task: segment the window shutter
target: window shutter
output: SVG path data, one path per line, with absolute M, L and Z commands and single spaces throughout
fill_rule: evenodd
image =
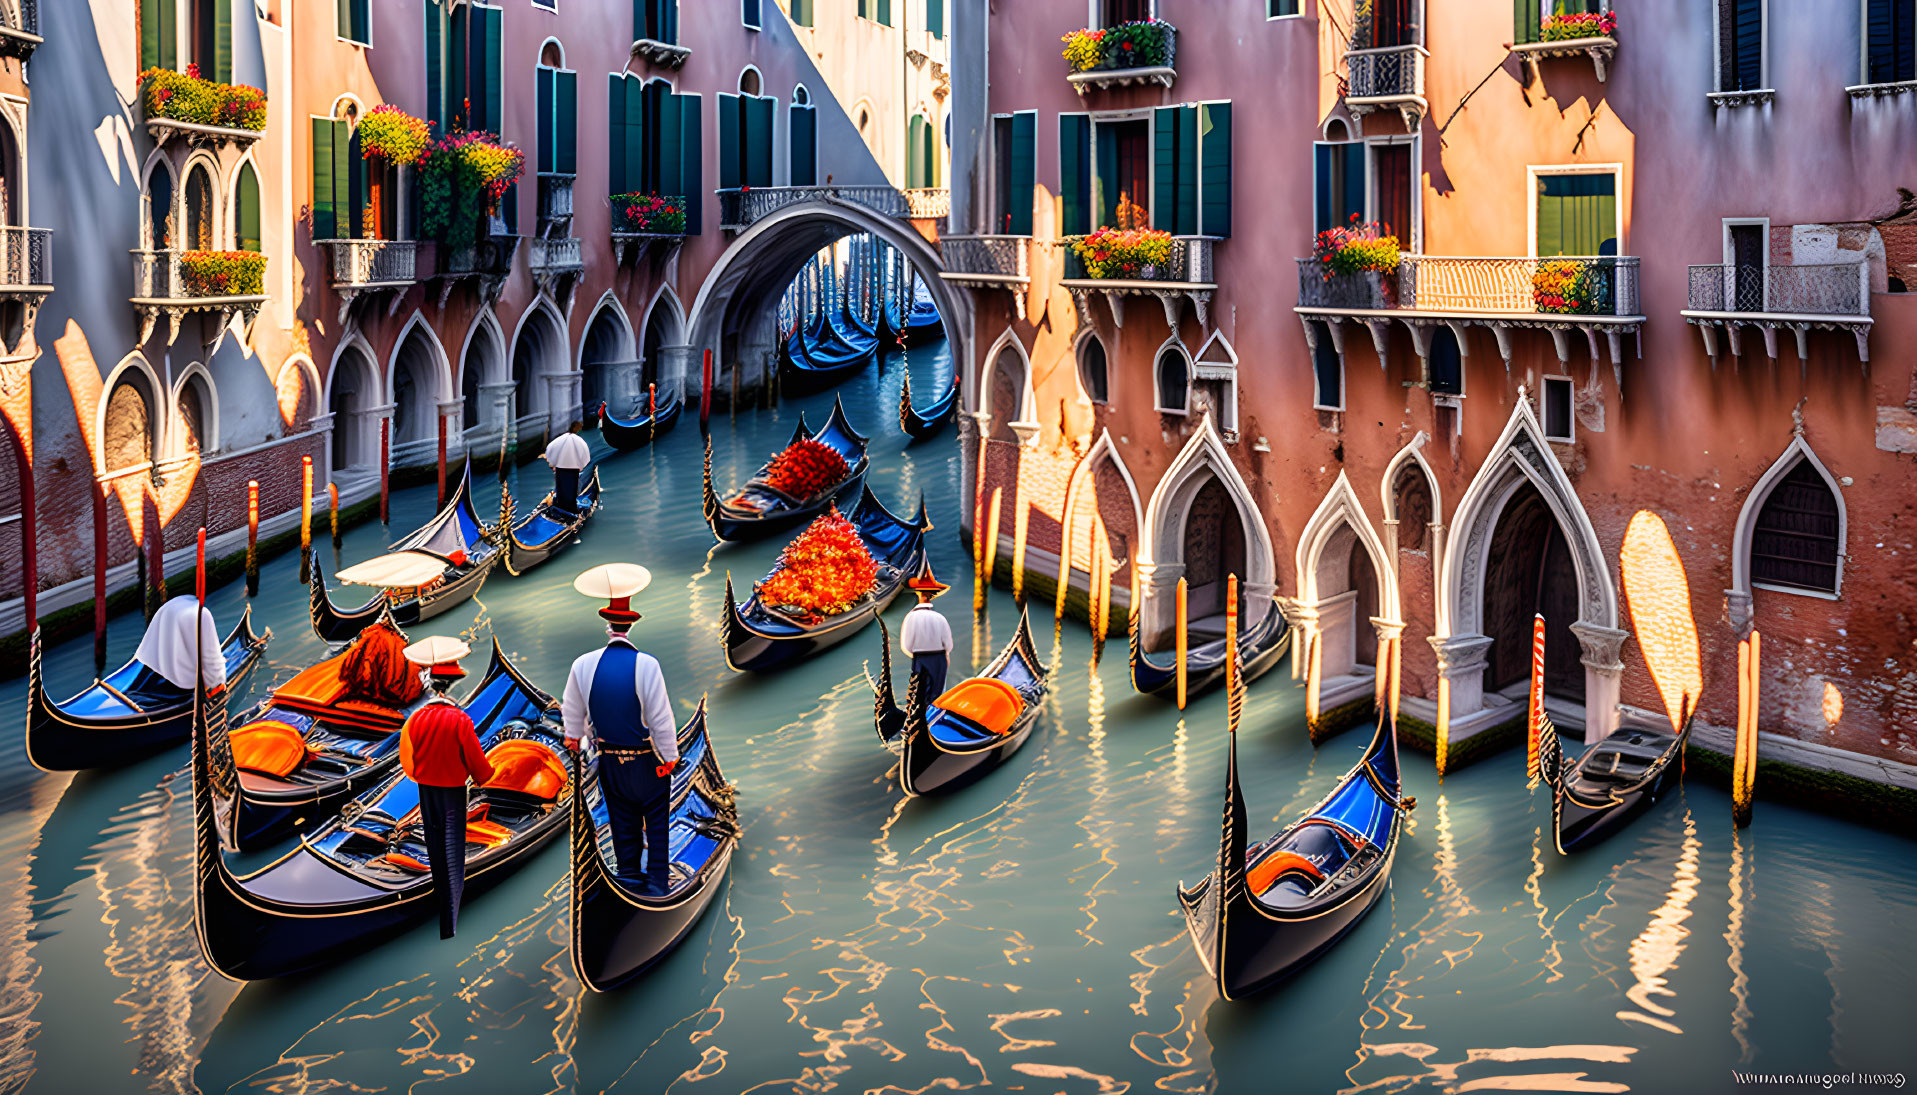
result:
M 333 183 L 333 123 L 331 119 L 313 118 L 312 123 L 312 140 L 311 159 L 313 171 L 312 218 L 312 235 L 315 240 L 338 238 L 336 231 L 336 204 Z
M 545 173 L 556 172 L 556 146 L 554 88 L 554 70 L 540 65 L 536 70 L 537 138 L 536 171 Z
M 704 198 L 702 148 L 702 100 L 697 94 L 675 96 L 681 109 L 680 156 L 680 175 L 687 206 L 687 234 L 702 233 Z
M 1541 35 L 1541 6 L 1538 0 L 1514 0 L 1514 43 L 1533 43 L 1538 41 Z
M 518 235 L 518 183 L 514 182 L 500 198 L 500 212 L 508 235 Z
M 140 25 L 140 69 L 157 68 L 176 68 L 177 30 L 174 0 L 141 0 L 139 11 Z
M 745 185 L 756 187 L 769 187 L 773 185 L 773 122 L 776 99 L 769 97 L 743 97 L 742 102 L 744 109 L 745 158 L 744 173 Z
M 1315 231 L 1320 232 L 1336 227 L 1349 227 L 1353 214 L 1363 218 L 1366 194 L 1366 146 L 1361 142 L 1319 142 L 1314 145 L 1315 193 Z
M 1227 102 L 1203 104 L 1199 107 L 1200 198 L 1201 202 L 1199 233 L 1205 235 L 1229 238 L 1232 227 L 1232 105 Z
M 625 154 L 627 120 L 625 108 L 624 76 L 615 74 L 608 77 L 608 167 L 607 194 L 612 195 L 631 192 L 634 188 L 629 183 L 629 167 Z
M 817 186 L 816 123 L 815 108 L 795 104 L 790 108 L 789 127 L 790 183 L 794 186 Z
M 502 32 L 503 12 L 497 8 L 483 8 L 483 53 L 479 56 L 484 70 L 474 81 L 483 91 L 484 108 L 485 116 L 483 125 L 478 127 L 497 134 L 501 133 L 503 117 L 502 96 Z M 476 102 L 474 108 L 476 112 L 480 105 Z
M 1093 131 L 1096 161 L 1093 182 L 1093 224 L 1097 226 L 1115 226 L 1119 192 L 1117 134 L 1114 125 L 1095 126 Z
M 649 190 L 648 181 L 654 172 L 648 168 L 647 153 L 651 146 L 647 140 L 646 89 L 637 76 L 629 75 L 622 80 L 621 91 L 625 124 L 622 136 L 625 171 L 623 192 L 639 192 Z
M 1327 230 L 1335 224 L 1334 201 L 1334 158 L 1337 154 L 1338 145 L 1324 142 L 1314 142 L 1314 234 Z
M 742 185 L 742 170 L 740 150 L 740 115 L 739 96 L 722 93 L 717 96 L 719 157 L 719 168 L 718 185 L 720 189 L 734 189 Z
M 1917 14 L 1917 0 L 1869 0 L 1866 20 L 1867 50 L 1867 66 L 1866 81 L 1870 83 L 1889 83 L 1917 78 Z
M 1353 141 L 1343 144 L 1340 149 L 1343 161 L 1341 173 L 1342 193 L 1342 207 L 1339 224 L 1348 224 L 1355 214 L 1360 220 L 1364 219 L 1367 204 L 1368 158 L 1365 143 Z
M 926 0 L 926 13 L 927 29 L 934 38 L 942 39 L 944 35 L 944 0 Z
M 1091 189 L 1088 158 L 1090 121 L 1088 116 L 1079 114 L 1060 114 L 1059 119 L 1060 188 L 1062 203 L 1062 232 L 1066 235 L 1085 235 L 1091 231 L 1090 218 Z
M 471 96 L 470 80 L 470 39 L 469 26 L 472 9 L 469 5 L 450 10 L 447 23 L 445 129 L 450 130 L 456 125 L 472 129 L 472 121 L 468 101 Z
M 655 0 L 659 12 L 657 21 L 661 32 L 659 40 L 668 44 L 677 44 L 678 18 L 678 0 Z
M 336 31 L 338 38 L 355 39 L 354 31 L 356 27 L 354 20 L 355 0 L 337 0 L 336 11 Z
M 370 44 L 371 33 L 370 20 L 370 0 L 352 0 L 352 25 L 354 32 L 352 36 L 354 41 Z
M 1155 207 L 1151 211 L 1153 227 L 1171 231 L 1175 234 L 1183 234 L 1177 220 L 1180 186 L 1179 128 L 1184 107 L 1172 106 L 1159 108 L 1155 112 L 1153 131 L 1153 180 L 1152 197 Z
M 570 71 L 555 72 L 556 128 L 556 170 L 563 174 L 574 174 L 577 170 L 577 73 Z
M 214 36 L 213 79 L 223 83 L 232 83 L 234 65 L 232 0 L 211 0 Z
M 678 196 L 691 199 L 683 181 L 682 147 L 683 109 L 678 97 L 665 89 L 665 85 L 657 84 L 653 93 L 655 105 L 648 115 L 657 121 L 658 133 L 649 135 L 645 147 L 649 157 L 642 186 L 663 196 Z
M 260 222 L 260 190 L 258 176 L 251 164 L 243 164 L 238 175 L 235 193 L 235 229 L 236 247 L 241 250 L 258 252 L 262 250 Z
M 445 120 L 444 35 L 444 15 L 437 0 L 426 0 L 424 5 L 427 120 L 443 128 Z
M 892 26 L 892 0 L 876 0 L 877 16 L 877 21 L 883 25 Z
M 1756 90 L 1762 85 L 1762 0 L 1720 0 L 1719 38 L 1721 47 L 1720 64 L 1721 90 Z
M 655 0 L 632 0 L 633 26 L 633 38 L 635 42 L 654 38 L 651 16 L 651 9 Z
M 1027 111 L 1013 115 L 1012 123 L 1011 192 L 1008 197 L 1010 202 L 1010 235 L 1030 235 L 1033 231 L 1033 205 L 1036 182 L 1035 171 L 1035 143 L 1036 113 Z
M 344 120 L 334 121 L 333 152 L 334 187 L 337 225 L 342 238 L 362 238 L 361 225 L 365 188 L 365 164 L 357 134 Z

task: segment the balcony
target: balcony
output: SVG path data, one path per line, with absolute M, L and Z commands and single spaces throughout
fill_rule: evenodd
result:
M 0 56 L 11 57 L 25 62 L 43 40 L 39 33 L 38 0 L 16 0 L 17 19 L 10 21 L 4 3 L 0 3 Z
M 1415 131 L 1429 108 L 1424 93 L 1424 66 L 1428 51 L 1420 45 L 1394 46 L 1348 49 L 1345 55 L 1348 77 L 1344 101 L 1351 114 L 1359 117 L 1376 110 L 1398 110 L 1408 131 Z
M 32 330 L 38 307 L 52 290 L 52 230 L 8 226 L 0 228 L 0 360 L 12 359 L 25 346 L 32 346 L 25 336 Z
M 1027 293 L 1030 283 L 1029 250 L 1033 240 L 1027 236 L 993 235 L 945 236 L 939 240 L 942 270 L 938 277 L 949 284 L 976 290 L 1008 290 L 1011 294 L 1020 320 L 1025 318 Z
M 190 313 L 211 313 L 216 319 L 215 333 L 208 342 L 208 352 L 219 343 L 232 319 L 238 316 L 249 326 L 267 298 L 261 283 L 244 287 L 260 290 L 252 293 L 222 294 L 209 292 L 188 275 L 182 264 L 182 252 L 177 250 L 134 250 L 134 292 L 130 301 L 142 320 L 138 344 L 145 345 L 161 317 L 168 321 L 168 346 L 176 341 L 181 320 Z
M 332 286 L 341 299 L 339 322 L 344 324 L 354 301 L 363 294 L 396 290 L 393 302 L 396 307 L 402 293 L 417 281 L 417 243 L 413 241 L 398 241 L 354 239 L 335 239 L 314 241 L 332 254 Z
M 522 236 L 497 233 L 479 240 L 471 246 L 455 248 L 440 243 L 437 248 L 437 268 L 433 276 L 439 286 L 438 305 L 443 308 L 455 288 L 464 282 L 472 282 L 483 301 L 490 303 L 496 300 L 511 269 Z
M 658 66 L 674 69 L 680 69 L 692 52 L 688 47 L 651 38 L 642 38 L 633 42 L 630 48 L 630 57 Z
M 1420 358 L 1427 357 L 1430 335 L 1437 326 L 1491 328 L 1508 371 L 1512 363 L 1511 331 L 1537 328 L 1550 332 L 1560 362 L 1568 363 L 1570 334 L 1583 333 L 1594 361 L 1598 356 L 1598 336 L 1605 336 L 1614 369 L 1621 373 L 1623 335 L 1637 333 L 1645 320 L 1639 309 L 1639 258 L 1628 256 L 1521 258 L 1442 257 L 1405 253 L 1395 270 L 1326 276 L 1316 259 L 1299 259 L 1298 313 L 1305 326 L 1307 341 L 1315 347 L 1317 335 L 1312 323 L 1325 322 L 1338 352 L 1343 353 L 1343 322 L 1368 327 L 1381 362 L 1385 362 L 1390 324 L 1400 321 L 1408 328 Z
M 1209 302 L 1217 287 L 1214 278 L 1212 249 L 1216 236 L 1180 236 L 1173 239 L 1171 258 L 1165 265 L 1138 279 L 1090 278 L 1081 259 L 1070 246 L 1084 237 L 1061 238 L 1066 273 L 1060 284 L 1072 293 L 1082 321 L 1090 324 L 1090 299 L 1093 293 L 1105 295 L 1116 325 L 1123 327 L 1123 299 L 1128 296 L 1155 296 L 1162 304 L 1168 325 L 1177 328 L 1181 301 L 1191 300 L 1201 325 L 1208 323 Z
M 1169 89 L 1176 82 L 1176 27 L 1162 21 L 1152 20 L 1142 23 L 1133 23 L 1105 29 L 1107 35 L 1130 28 L 1142 28 L 1145 37 L 1134 37 L 1135 50 L 1120 50 L 1107 41 L 1105 48 L 1089 47 L 1097 50 L 1095 58 L 1069 74 L 1067 80 L 1082 98 L 1093 90 L 1135 86 L 1157 85 Z M 1141 52 L 1145 54 L 1143 64 L 1128 60 Z M 1073 37 L 1092 32 L 1078 31 Z
M 644 258 L 656 253 L 661 257 L 671 254 L 686 240 L 685 219 L 686 198 L 675 195 L 642 195 L 658 198 L 677 211 L 677 216 L 661 218 L 658 213 L 648 214 L 656 222 L 662 219 L 666 222 L 664 227 L 652 222 L 634 220 L 632 214 L 615 202 L 612 209 L 611 240 L 617 263 L 622 264 L 635 258 Z
M 581 240 L 571 236 L 555 237 L 536 236 L 528 240 L 530 271 L 540 288 L 556 298 L 563 295 L 555 289 L 558 283 L 583 271 L 583 249 Z
M 715 190 L 720 200 L 720 229 L 727 231 L 743 231 L 762 219 L 790 206 L 812 202 L 861 206 L 883 216 L 904 219 L 913 215 L 905 193 L 889 185 L 872 186 L 739 188 Z
M 1860 363 L 1868 363 L 1868 338 L 1873 322 L 1870 313 L 1870 267 L 1864 262 L 1755 266 L 1699 265 L 1689 267 L 1688 307 L 1681 313 L 1689 323 L 1698 327 L 1714 368 L 1720 357 L 1718 332 L 1724 332 L 1732 357 L 1741 356 L 1741 330 L 1747 326 L 1761 331 L 1768 356 L 1774 363 L 1777 358 L 1777 331 L 1793 331 L 1800 366 L 1808 360 L 1808 332 L 1813 329 L 1850 331 L 1856 339 Z

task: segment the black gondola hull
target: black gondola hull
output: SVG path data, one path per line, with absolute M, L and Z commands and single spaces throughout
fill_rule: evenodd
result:
M 1560 790 L 1554 807 L 1558 850 L 1564 854 L 1600 843 L 1627 826 L 1676 786 L 1680 773 L 1676 764 L 1667 764 L 1644 786 L 1619 796 L 1615 802 L 1596 807 Z
M 623 420 L 608 413 L 602 414 L 600 429 L 602 437 L 609 445 L 621 451 L 633 451 L 645 447 L 672 430 L 681 416 L 684 408 L 684 401 L 674 398 L 666 406 L 659 408 L 651 415 L 637 419 Z
M 774 535 L 817 517 L 833 504 L 860 497 L 871 464 L 867 451 L 869 439 L 854 432 L 845 418 L 842 404 L 835 402 L 831 417 L 818 431 L 808 431 L 802 414 L 792 439 L 793 443 L 809 438 L 835 447 L 845 459 L 851 473 L 839 485 L 801 502 L 780 494 L 778 507 L 756 510 L 739 507 L 720 500 L 713 485 L 711 464 L 712 438 L 706 437 L 703 488 L 703 510 L 709 527 L 717 539 L 727 542 L 752 540 Z
M 1260 624 L 1240 640 L 1241 676 L 1246 683 L 1256 680 L 1289 653 L 1293 632 L 1274 608 Z M 1176 661 L 1166 667 L 1156 663 L 1141 648 L 1135 618 L 1130 627 L 1130 665 L 1134 689 L 1142 694 L 1174 698 L 1177 688 Z M 1195 696 L 1223 682 L 1226 671 L 1223 640 L 1218 640 L 1187 651 L 1187 697 Z
M 392 620 L 402 628 L 411 627 L 457 607 L 476 595 L 494 566 L 500 561 L 501 553 L 495 550 L 482 561 L 435 588 L 426 596 L 408 599 L 391 605 Z M 313 567 L 313 588 L 310 603 L 310 614 L 315 633 L 327 643 L 347 643 L 380 617 L 384 592 L 356 609 L 342 610 L 333 605 L 324 584 L 319 565 Z
M 228 824 L 234 844 L 242 853 L 261 850 L 337 814 L 345 804 L 385 778 L 399 761 L 396 752 L 339 780 L 283 793 L 259 793 L 246 788 L 244 777 Z
M 586 505 L 560 522 L 551 518 L 550 493 L 534 511 L 507 532 L 503 555 L 503 563 L 508 573 L 516 577 L 549 560 L 577 541 L 580 534 L 599 508 L 602 490 L 596 466 L 580 494 Z M 540 541 L 528 543 L 520 539 L 520 532 L 543 514 L 559 528 L 556 532 Z M 507 493 L 505 503 L 509 508 L 511 496 Z
M 833 620 L 829 627 L 792 637 L 767 636 L 747 628 L 736 605 L 728 597 L 728 617 L 725 628 L 726 657 L 729 666 L 737 672 L 771 672 L 834 647 L 858 634 L 893 603 L 903 588 L 903 576 L 883 597 Z
M 975 783 L 1008 760 L 1022 748 L 1037 722 L 1039 705 L 1033 703 L 1010 733 L 991 748 L 973 752 L 959 753 L 945 751 L 932 742 L 928 734 L 908 732 L 905 736 L 899 771 L 901 789 L 909 796 L 951 793 Z
M 810 521 L 826 511 L 832 505 L 857 496 L 864 486 L 867 469 L 863 465 L 839 487 L 802 505 L 758 517 L 750 517 L 722 506 L 710 522 L 715 536 L 722 541 L 735 542 L 763 539 Z
M 908 374 L 901 387 L 900 423 L 902 431 L 915 440 L 922 440 L 938 434 L 954 416 L 960 393 L 956 383 L 949 386 L 945 393 L 923 412 L 916 409 L 912 403 L 910 379 Z

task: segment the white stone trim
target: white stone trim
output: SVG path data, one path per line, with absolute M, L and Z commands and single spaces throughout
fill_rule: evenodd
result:
M 1182 555 L 1183 535 L 1192 499 L 1203 484 L 1205 471 L 1217 477 L 1236 507 L 1247 538 L 1245 588 L 1247 602 L 1246 627 L 1258 623 L 1271 608 L 1270 599 L 1276 585 L 1274 544 L 1254 495 L 1236 468 L 1210 416 L 1201 416 L 1196 430 L 1162 476 L 1150 499 L 1140 532 L 1141 552 L 1138 567 L 1147 614 L 1147 632 L 1168 627 L 1172 610 L 1158 593 L 1172 589 L 1185 570 Z
M 1732 554 L 1732 582 L 1729 591 L 1729 614 L 1734 628 L 1741 634 L 1747 633 L 1752 623 L 1752 591 L 1754 587 L 1776 592 L 1819 599 L 1835 599 L 1841 596 L 1844 565 L 1847 560 L 1847 508 L 1839 479 L 1833 475 L 1799 432 L 1783 452 L 1757 480 L 1746 497 L 1735 525 Z M 1834 593 L 1754 583 L 1751 578 L 1750 556 L 1755 523 L 1762 508 L 1777 484 L 1795 465 L 1799 458 L 1805 459 L 1824 480 L 1836 500 L 1838 525 L 1838 551 Z

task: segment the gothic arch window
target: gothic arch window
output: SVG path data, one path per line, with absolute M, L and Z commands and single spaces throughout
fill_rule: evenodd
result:
M 1080 380 L 1085 392 L 1094 403 L 1101 404 L 1108 402 L 1109 394 L 1108 362 L 1106 351 L 1101 339 L 1095 334 L 1088 334 L 1080 343 L 1077 358 Z
M 1752 583 L 1760 587 L 1837 594 L 1841 551 L 1842 512 L 1836 492 L 1821 470 L 1802 454 L 1788 470 L 1772 484 L 1757 513 L 1750 540 L 1750 572 Z
M 211 174 L 203 164 L 195 164 L 188 172 L 184 195 L 185 226 L 180 242 L 186 250 L 214 250 L 217 246 L 215 223 L 215 198 Z
M 1162 413 L 1187 414 L 1189 410 L 1191 368 L 1183 348 L 1174 341 L 1160 351 L 1155 368 L 1156 409 Z
M 146 183 L 146 200 L 147 212 L 144 234 L 147 247 L 153 250 L 165 250 L 174 247 L 173 228 L 174 181 L 171 167 L 163 160 L 155 160 L 148 173 Z
M 262 251 L 260 202 L 261 198 L 260 180 L 251 160 L 241 164 L 235 178 L 233 198 L 233 239 L 235 249 L 257 252 Z
M 127 368 L 115 384 L 107 400 L 101 443 L 102 467 L 107 474 L 153 462 L 155 455 L 155 398 L 145 374 L 136 368 Z
M 176 408 L 181 432 L 176 447 L 180 455 L 208 453 L 218 449 L 216 409 L 208 379 L 204 374 L 196 371 L 185 378 L 180 384 L 176 398 Z

